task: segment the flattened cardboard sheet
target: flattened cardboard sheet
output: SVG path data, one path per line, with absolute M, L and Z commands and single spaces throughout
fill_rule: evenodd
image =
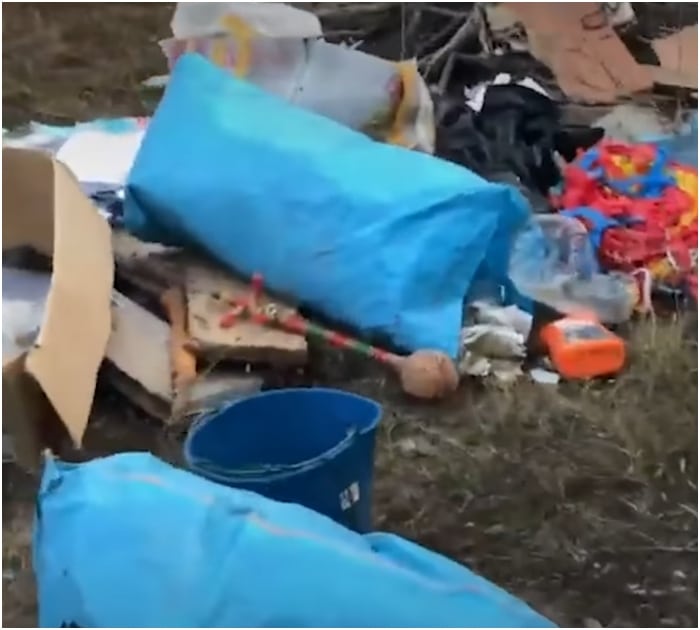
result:
M 53 271 L 42 324 L 34 346 L 26 353 L 3 365 L 3 416 L 22 447 L 17 459 L 30 467 L 37 463 L 41 449 L 51 446 L 46 428 L 58 418 L 75 444 L 80 446 L 92 406 L 98 370 L 104 356 L 111 327 L 110 303 L 114 270 L 110 228 L 89 200 L 81 191 L 75 178 L 65 167 L 43 152 L 16 148 L 3 148 L 2 226 L 3 251 L 28 246 L 52 258 Z M 37 386 L 49 404 L 37 404 Z

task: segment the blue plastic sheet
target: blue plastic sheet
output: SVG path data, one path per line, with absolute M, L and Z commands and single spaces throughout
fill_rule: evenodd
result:
M 34 545 L 34 563 L 38 586 L 40 627 L 555 627 L 550 622 L 507 593 L 458 564 L 393 535 L 353 533 L 325 517 L 297 505 L 273 502 L 253 493 L 224 487 L 170 466 L 146 453 L 126 453 L 75 466 L 47 460 L 39 493 Z
M 374 338 L 386 338 L 407 351 L 433 347 L 456 358 L 462 317 L 462 302 L 481 263 L 499 281 L 505 280 L 510 237 L 530 213 L 525 200 L 511 187 L 488 183 L 460 166 L 417 152 L 376 142 L 329 119 L 294 106 L 243 81 L 194 53 L 179 58 L 162 100 L 150 124 L 127 183 L 124 224 L 140 238 L 202 248 L 230 268 L 247 276 L 260 272 L 271 290 L 290 295 L 327 316 Z

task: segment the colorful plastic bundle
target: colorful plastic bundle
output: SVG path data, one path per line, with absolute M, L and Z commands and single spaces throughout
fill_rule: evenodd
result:
M 604 141 L 580 156 L 578 160 L 564 169 L 564 193 L 553 201 L 566 215 L 576 217 L 586 225 L 602 266 L 607 269 L 633 272 L 639 269 L 648 269 L 655 283 L 675 287 L 697 285 L 697 252 L 698 184 L 697 169 L 670 161 L 665 151 L 653 145 L 631 145 Z

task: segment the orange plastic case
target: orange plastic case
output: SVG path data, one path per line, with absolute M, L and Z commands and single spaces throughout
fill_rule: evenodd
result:
M 616 374 L 623 368 L 626 358 L 626 349 L 624 341 L 593 319 L 569 316 L 546 325 L 541 332 L 541 338 L 548 350 L 551 359 L 558 372 L 566 379 L 585 379 Z

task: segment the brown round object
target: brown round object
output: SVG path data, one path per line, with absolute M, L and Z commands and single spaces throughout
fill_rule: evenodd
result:
M 441 398 L 455 391 L 459 384 L 459 377 L 454 364 L 447 355 L 437 351 L 427 350 L 420 350 L 407 357 L 403 357 L 395 363 L 399 374 L 403 390 L 410 395 L 424 399 L 434 399 Z

